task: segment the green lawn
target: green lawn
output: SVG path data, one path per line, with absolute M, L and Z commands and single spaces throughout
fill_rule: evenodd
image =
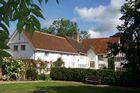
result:
M 32 83 L 17 83 L 11 84 L 13 83 L 9 84 L 0 84 L 0 93 L 140 93 L 140 90 L 136 89 L 128 89 L 124 88 L 112 87 L 97 87 L 92 85 L 79 83 L 75 82 L 58 82 L 54 81 L 52 82 L 48 82 Z

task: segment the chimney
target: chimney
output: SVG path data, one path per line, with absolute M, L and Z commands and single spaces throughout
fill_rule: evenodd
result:
M 78 31 L 77 33 L 76 40 L 79 44 L 80 40 L 80 36 Z

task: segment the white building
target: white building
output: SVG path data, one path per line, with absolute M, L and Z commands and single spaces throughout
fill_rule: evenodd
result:
M 73 39 L 66 37 L 61 37 L 48 34 L 41 32 L 35 31 L 32 36 L 27 33 L 28 32 L 24 32 L 18 33 L 20 32 L 15 32 L 10 39 L 8 43 L 8 45 L 10 48 L 10 54 L 16 59 L 29 59 L 38 60 L 38 59 L 49 62 L 50 64 L 60 58 L 64 61 L 64 65 L 65 67 L 76 68 L 88 68 L 99 69 L 104 67 L 108 67 L 108 64 L 106 56 L 108 51 L 108 50 L 107 46 L 108 42 L 113 43 L 117 43 L 119 42 L 119 38 L 115 37 L 109 38 L 88 39 L 83 40 L 82 43 L 80 43 Z M 116 62 L 116 68 L 119 68 L 120 66 L 120 60 L 117 64 Z
M 90 68 L 99 69 L 108 68 L 108 58 L 107 58 L 109 51 L 109 46 L 108 48 L 109 43 L 119 43 L 120 41 L 119 42 L 119 37 L 111 37 L 107 38 L 101 38 L 87 39 L 83 40 L 82 43 L 84 53 L 87 53 L 87 56 L 90 63 Z M 125 59 L 124 60 L 125 55 L 122 53 L 118 53 L 120 54 L 116 55 L 114 59 L 115 63 L 115 69 L 121 69 L 122 67 L 121 63 L 123 63 Z

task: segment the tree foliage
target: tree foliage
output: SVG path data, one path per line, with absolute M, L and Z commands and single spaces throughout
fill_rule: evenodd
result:
M 0 33 L 0 49 L 7 48 L 6 41 L 8 38 L 8 34 L 4 31 L 1 30 Z
M 126 2 L 122 7 L 121 9 L 122 17 L 119 19 L 125 22 L 122 25 L 118 26 L 118 30 L 122 32 L 123 32 L 123 34 L 120 38 L 120 44 L 113 45 L 112 53 L 116 55 L 119 52 L 125 53 L 126 59 L 128 61 L 126 65 L 124 66 L 127 67 L 129 71 L 136 72 L 140 72 L 140 55 L 139 57 L 140 53 L 140 1 L 138 0 L 126 0 Z
M 66 19 L 62 18 L 62 19 L 55 20 L 49 28 L 43 31 L 45 32 L 59 36 L 65 37 L 63 36 L 68 36 L 72 38 L 76 38 L 76 36 L 78 31 L 78 27 L 76 23 Z
M 114 57 L 109 57 L 108 60 L 108 69 L 110 69 L 115 70 L 115 66 Z
M 87 31 L 80 31 L 80 38 L 81 40 L 86 39 L 87 39 L 91 36 L 90 35 Z
M 8 47 L 6 44 L 8 43 L 6 41 L 8 40 L 8 36 L 7 32 L 0 30 L 0 68 L 1 66 L 2 57 L 9 57 L 11 55 L 2 49 L 7 49 Z
M 44 18 L 41 12 L 41 8 L 38 6 L 36 1 L 34 0 L 0 0 L 0 26 L 1 30 L 6 31 L 8 33 L 9 33 L 8 29 L 10 21 L 17 21 L 17 27 L 16 27 L 18 31 L 22 31 L 23 27 L 27 31 L 31 33 L 35 30 L 40 30 L 41 28 L 40 22 L 39 22 L 38 18 L 40 18 L 44 19 Z M 40 4 L 44 1 L 45 1 L 46 4 L 48 2 L 48 0 L 37 0 Z M 58 3 L 59 3 L 58 0 L 55 1 Z
M 76 22 L 73 22 L 67 19 L 62 18 L 62 19 L 55 20 L 52 24 L 48 29 L 46 28 L 42 29 L 42 31 L 47 33 L 59 36 L 65 37 L 66 36 L 70 37 L 74 39 L 76 39 L 78 34 L 81 36 L 79 36 L 81 40 L 84 39 L 90 38 L 88 37 L 90 36 L 87 31 L 79 31 L 78 27 Z

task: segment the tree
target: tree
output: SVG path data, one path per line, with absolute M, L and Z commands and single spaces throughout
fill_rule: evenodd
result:
M 115 55 L 119 52 L 121 52 L 125 54 L 126 58 L 127 62 L 128 61 L 126 65 L 125 63 L 125 67 L 126 67 L 128 71 L 134 72 L 137 73 L 135 72 L 140 72 L 140 55 L 139 57 L 140 53 L 140 1 L 138 0 L 126 0 L 126 2 L 122 7 L 121 9 L 122 17 L 119 19 L 124 21 L 124 23 L 122 25 L 118 26 L 118 30 L 122 32 L 123 32 L 123 34 L 120 38 L 120 44 L 117 44 L 113 45 L 112 54 L 116 54 Z
M 87 31 L 80 31 L 80 38 L 81 40 L 86 39 L 87 39 L 91 36 L 90 35 Z
M 89 35 L 87 31 L 79 31 L 78 27 L 76 22 L 73 22 L 69 20 L 63 18 L 61 19 L 56 20 L 51 24 L 53 25 L 49 25 L 51 26 L 47 29 L 47 28 L 42 29 L 42 31 L 47 33 L 55 35 L 64 37 L 65 36 L 72 37 L 70 38 L 76 39 L 77 38 L 77 34 L 81 35 L 80 36 L 81 41 L 82 39 L 86 39 L 90 37 L 90 33 Z
M 61 19 L 55 20 L 49 28 L 43 31 L 45 32 L 59 36 L 65 37 L 63 36 L 68 36 L 72 38 L 76 38 L 78 30 L 78 27 L 76 23 L 69 20 L 67 20 L 63 18 Z

